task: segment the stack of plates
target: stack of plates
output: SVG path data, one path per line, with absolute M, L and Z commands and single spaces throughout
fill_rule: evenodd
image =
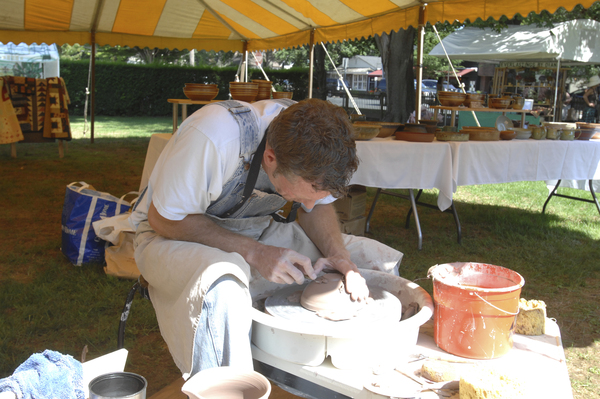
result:
M 267 80 L 252 80 L 252 82 L 257 83 L 258 83 L 258 93 L 255 99 L 257 101 L 271 98 L 272 84 L 272 82 Z
M 258 83 L 242 82 L 230 82 L 229 84 L 230 92 L 232 99 L 242 101 L 250 102 L 255 100 L 258 94 Z
M 210 101 L 214 99 L 218 94 L 219 90 L 217 84 L 206 84 L 186 83 L 183 89 L 184 93 L 190 100 L 197 101 Z

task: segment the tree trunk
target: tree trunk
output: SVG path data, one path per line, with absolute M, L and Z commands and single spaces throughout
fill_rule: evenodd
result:
M 319 98 L 317 99 L 327 100 L 327 91 L 326 82 L 327 72 L 325 66 L 326 62 L 325 60 L 326 56 L 325 51 L 320 44 L 315 44 L 314 51 L 314 58 L 313 81 L 313 98 Z
M 414 39 L 416 30 L 410 26 L 407 30 L 401 29 L 397 32 L 392 31 L 390 34 L 384 33 L 380 36 L 375 34 L 375 40 L 381 54 L 384 74 L 386 81 L 386 89 L 385 98 L 387 109 L 382 121 L 405 123 L 415 109 L 415 95 L 413 66 L 414 52 Z

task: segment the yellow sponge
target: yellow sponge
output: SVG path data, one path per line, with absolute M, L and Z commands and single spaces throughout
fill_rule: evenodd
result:
M 490 369 L 482 369 L 475 369 L 470 373 L 465 373 L 461 377 L 459 385 L 459 399 L 525 399 L 524 389 L 521 381 Z
M 541 335 L 545 333 L 546 305 L 543 301 L 537 300 L 527 300 L 522 297 L 519 301 L 519 311 L 516 322 L 515 331 L 517 334 L 530 335 Z

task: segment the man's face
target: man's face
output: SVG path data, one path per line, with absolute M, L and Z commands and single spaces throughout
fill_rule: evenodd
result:
M 306 208 L 311 209 L 314 207 L 316 201 L 324 198 L 328 196 L 330 192 L 324 191 L 316 191 L 312 185 L 312 184 L 298 177 L 288 179 L 283 174 L 279 173 L 274 174 L 268 173 L 269 178 L 278 193 L 285 199 L 289 201 L 301 202 Z

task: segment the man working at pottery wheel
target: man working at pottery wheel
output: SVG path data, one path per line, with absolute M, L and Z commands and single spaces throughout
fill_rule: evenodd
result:
M 263 279 L 280 284 L 303 284 L 306 276 L 312 280 L 325 268 L 335 269 L 345 275 L 346 287 L 353 300 L 364 300 L 369 295 L 366 284 L 356 266 L 398 274 L 397 268 L 402 256 L 400 252 L 369 239 L 341 234 L 332 202 L 344 194 L 347 185 L 358 164 L 351 126 L 344 110 L 325 101 L 310 99 L 296 103 L 291 100 L 266 100 L 251 104 L 235 101 L 227 101 L 206 105 L 185 120 L 164 149 L 155 166 L 146 189 L 142 194 L 130 219 L 136 229 L 135 258 L 142 275 L 149 284 L 149 291 L 162 334 L 178 367 L 186 378 L 204 369 L 222 366 L 252 367 L 250 340 L 251 323 L 249 286 Z M 277 213 L 289 200 L 294 202 L 287 220 Z M 297 209 L 298 221 L 291 223 Z

